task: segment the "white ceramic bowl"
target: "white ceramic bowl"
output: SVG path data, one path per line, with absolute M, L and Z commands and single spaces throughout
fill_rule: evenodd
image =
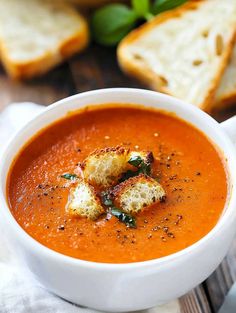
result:
M 233 144 L 228 135 L 236 135 L 236 120 L 233 118 L 221 125 L 214 120 L 210 116 L 193 106 L 166 95 L 150 91 L 135 89 L 115 88 L 117 89 L 105 89 L 82 93 L 62 100 L 52 105 L 44 110 L 17 133 L 5 150 L 0 167 L 0 185 L 1 217 L 4 221 L 4 226 L 9 238 L 18 249 L 26 265 L 39 281 L 50 291 L 72 302 L 85 306 L 101 310 L 117 312 L 145 309 L 168 301 L 184 294 L 208 277 L 223 259 L 227 252 L 236 230 L 236 152 Z M 223 214 L 216 226 L 204 237 L 196 243 L 187 248 L 169 256 L 149 261 L 125 264 L 110 264 L 89 262 L 65 256 L 49 249 L 39 243 L 29 236 L 17 223 L 9 210 L 6 197 L 6 177 L 13 159 L 21 147 L 39 130 L 66 115 L 68 111 L 72 111 L 87 105 L 97 105 L 105 103 L 133 103 L 163 109 L 169 112 L 174 112 L 183 119 L 194 125 L 208 136 L 221 150 L 226 160 L 229 183 L 229 198 Z

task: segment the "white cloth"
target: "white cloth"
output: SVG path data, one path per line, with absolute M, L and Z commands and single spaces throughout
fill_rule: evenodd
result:
M 0 313 L 94 313 L 99 312 L 92 309 L 80 307 L 72 304 L 52 294 L 43 288 L 38 282 L 33 279 L 29 273 L 17 264 L 17 259 L 13 252 L 8 250 L 4 236 L 3 230 L 0 230 Z M 42 110 L 43 110 L 43 106 L 37 105 L 33 103 L 15 103 L 8 106 L 4 111 L 0 112 L 0 149 L 2 150 L 4 144 L 8 141 L 9 137 L 23 126 L 28 121 Z M 165 305 L 143 311 L 141 313 L 180 313 L 179 301 L 177 300 Z

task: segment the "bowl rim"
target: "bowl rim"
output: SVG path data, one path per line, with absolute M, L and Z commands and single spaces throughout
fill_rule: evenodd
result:
M 231 185 L 229 198 L 226 204 L 227 209 L 212 229 L 204 236 L 196 242 L 189 246 L 181 250 L 166 256 L 150 260 L 126 263 L 113 263 L 97 262 L 76 258 L 63 254 L 45 246 L 28 234 L 18 223 L 12 214 L 10 208 L 4 195 L 4 184 L 0 178 L 0 201 L 2 204 L 0 208 L 11 227 L 15 228 L 18 236 L 36 252 L 48 257 L 73 265 L 93 269 L 95 268 L 103 270 L 112 271 L 129 270 L 133 268 L 147 268 L 151 266 L 161 266 L 165 263 L 170 263 L 175 260 L 185 257 L 196 250 L 202 247 L 215 237 L 217 233 L 223 230 L 227 221 L 232 221 L 231 217 L 236 217 L 236 212 L 233 205 L 236 204 L 236 193 L 233 191 L 236 184 L 236 176 L 229 172 Z M 28 122 L 15 134 L 11 137 L 2 154 L 2 162 L 0 164 L 0 174 L 4 168 L 4 159 L 9 149 L 11 149 L 18 134 L 24 131 L 27 127 L 31 127 L 38 118 L 44 115 L 61 105 L 65 105 L 70 102 L 91 95 L 103 94 L 116 92 L 123 93 L 131 93 L 136 94 L 140 93 L 157 98 L 157 101 L 161 99 L 172 102 L 173 106 L 182 107 L 181 109 L 187 111 L 192 115 L 194 114 L 205 121 L 211 123 L 213 132 L 222 137 L 229 153 L 236 152 L 235 146 L 226 133 L 221 127 L 219 123 L 206 113 L 191 104 L 188 104 L 183 101 L 168 95 L 148 90 L 136 88 L 104 88 L 84 92 L 64 98 L 50 105 Z M 236 158 L 230 158 L 231 166 L 236 172 Z M 219 145 L 219 147 L 225 156 L 225 151 Z M 230 172 L 230 166 L 228 165 L 226 171 Z M 205 132 L 196 126 L 196 127 L 205 134 Z M 32 133 L 27 140 L 33 137 Z M 14 155 L 17 156 L 18 149 Z M 26 141 L 20 146 L 23 147 Z M 7 173 L 10 171 L 8 166 Z M 6 181 L 7 176 L 3 177 Z M 92 106 L 93 103 L 87 103 Z M 186 121 L 183 117 L 182 119 Z M 191 124 L 188 120 L 187 122 Z

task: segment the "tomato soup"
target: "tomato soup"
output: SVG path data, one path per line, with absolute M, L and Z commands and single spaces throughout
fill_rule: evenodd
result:
M 190 246 L 208 233 L 216 224 L 223 211 L 227 196 L 227 181 L 223 158 L 215 147 L 204 134 L 189 124 L 173 115 L 155 110 L 137 106 L 113 104 L 108 106 L 90 107 L 69 115 L 63 119 L 56 122 L 40 132 L 24 147 L 14 161 L 8 176 L 8 200 L 12 214 L 21 227 L 36 240 L 47 247 L 58 252 L 75 258 L 97 262 L 116 263 L 125 263 L 143 261 L 163 257 Z M 95 149 L 118 146 L 135 150 L 145 150 L 152 151 L 155 159 L 153 167 L 153 174 L 163 187 L 166 193 L 165 201 L 156 204 L 136 215 L 137 228 L 129 228 L 115 217 L 104 214 L 95 221 L 70 215 L 65 209 L 69 192 L 72 182 L 65 180 L 60 176 L 64 173 L 75 172 L 79 162 L 81 162 Z

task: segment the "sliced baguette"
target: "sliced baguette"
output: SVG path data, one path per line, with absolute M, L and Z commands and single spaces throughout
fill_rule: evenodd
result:
M 87 45 L 89 36 L 87 23 L 83 17 L 73 8 L 73 6 L 62 1 L 38 0 L 25 0 L 24 2 L 17 0 L 0 0 L 0 52 L 2 62 L 6 70 L 11 77 L 17 79 L 23 79 L 28 78 L 42 74 L 61 62 L 66 58 L 81 50 Z
M 74 187 L 70 189 L 69 199 L 68 200 L 67 206 L 66 208 L 69 214 L 76 216 L 85 217 L 89 219 L 94 220 L 98 218 L 103 212 L 104 214 L 104 209 L 101 204 L 99 198 L 96 194 L 94 188 L 83 180 L 78 180 L 78 181 Z
M 190 1 L 178 8 L 161 14 L 148 23 L 130 33 L 120 44 L 118 48 L 118 57 L 119 63 L 122 69 L 129 74 L 141 80 L 155 90 L 166 93 L 193 104 L 204 110 L 209 111 L 212 106 L 215 92 L 220 82 L 221 77 L 231 54 L 236 31 L 236 0 L 230 0 L 224 1 L 220 0 Z
M 230 61 L 222 77 L 220 87 L 217 89 L 215 101 L 214 108 L 219 109 L 225 108 L 233 104 L 236 104 L 236 45 L 235 43 L 233 50 Z
M 112 191 L 112 195 L 114 199 L 114 204 L 125 212 L 131 214 L 135 214 L 141 211 L 145 208 L 153 204 L 161 201 L 165 196 L 165 192 L 161 185 L 154 179 L 146 175 L 140 174 L 139 176 L 133 177 L 116 186 Z

